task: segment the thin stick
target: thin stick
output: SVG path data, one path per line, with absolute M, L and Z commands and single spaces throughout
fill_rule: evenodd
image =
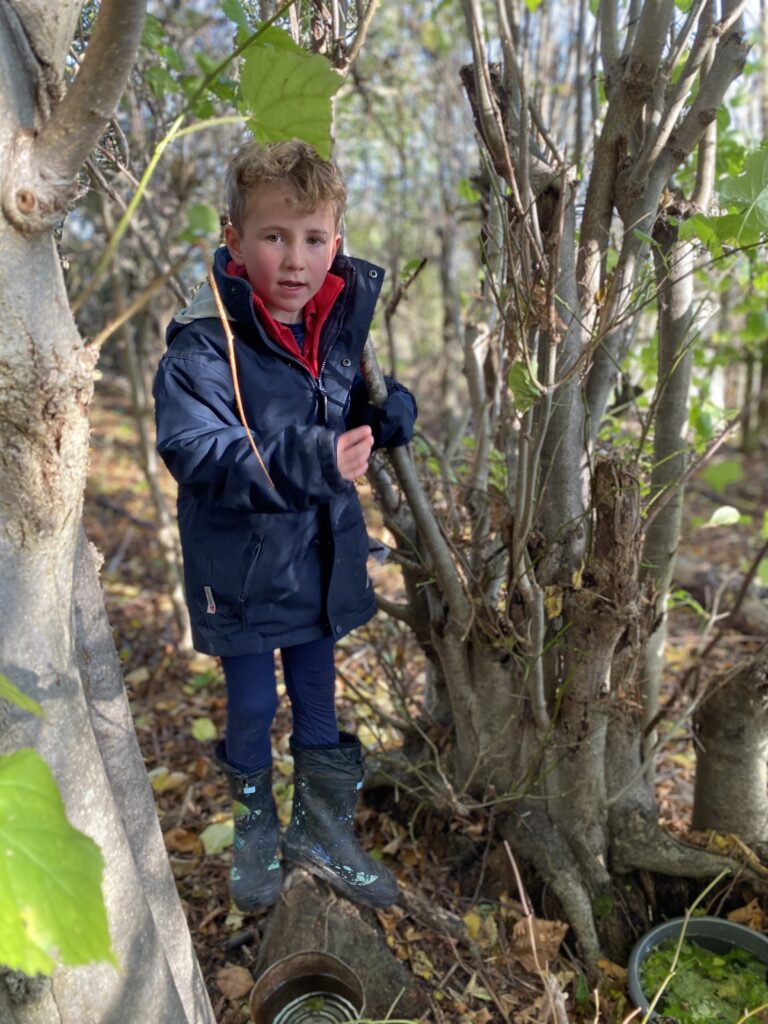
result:
M 221 298 L 220 293 L 213 274 L 212 268 L 208 266 L 208 279 L 211 286 L 220 320 L 227 340 L 228 352 L 236 402 L 239 416 L 252 449 L 268 481 L 270 488 L 274 489 L 275 485 L 270 476 L 254 441 L 246 420 L 239 384 L 234 345 L 234 336 L 228 322 L 227 313 Z

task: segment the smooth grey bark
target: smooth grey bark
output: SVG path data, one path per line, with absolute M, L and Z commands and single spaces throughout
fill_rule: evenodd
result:
M 666 608 L 680 533 L 683 503 L 683 481 L 688 459 L 687 446 L 688 400 L 693 359 L 693 248 L 690 243 L 678 241 L 678 228 L 662 222 L 657 225 L 655 237 L 659 247 L 654 252 L 659 310 L 658 327 L 658 380 L 654 403 L 656 408 L 651 481 L 651 520 L 646 529 L 643 553 L 644 577 L 650 582 L 654 609 L 654 625 L 645 647 L 645 699 L 646 721 L 650 721 L 656 714 L 663 661 L 667 617 Z M 653 741 L 652 733 L 649 737 L 649 748 Z
M 70 821 L 99 844 L 105 859 L 103 890 L 113 943 L 121 970 L 101 962 L 78 968 L 58 967 L 50 980 L 26 985 L 17 975 L 0 983 L 0 1007 L 8 1024 L 119 1024 L 129 1020 L 168 1024 L 213 1024 L 213 1014 L 197 969 L 159 833 L 152 796 L 138 751 L 97 589 L 94 565 L 77 556 L 89 438 L 88 415 L 95 357 L 79 336 L 70 312 L 57 252 L 43 215 L 71 196 L 71 182 L 62 169 L 75 167 L 77 148 L 88 140 L 76 131 L 61 142 L 60 162 L 49 179 L 35 157 L 46 149 L 27 146 L 25 160 L 18 161 L 18 142 L 36 128 L 38 141 L 78 116 L 78 104 L 89 105 L 87 92 L 70 102 L 63 120 L 50 90 L 44 103 L 39 81 L 49 81 L 54 59 L 59 60 L 62 25 L 71 27 L 81 8 L 77 3 L 49 5 L 56 13 L 43 14 L 36 4 L 0 4 L 0 189 L 7 198 L 28 190 L 32 216 L 19 225 L 17 212 L 0 217 L 0 578 L 0 671 L 43 706 L 42 720 L 3 703 L 0 713 L 0 753 L 33 746 L 46 760 L 58 784 Z M 124 18 L 137 16 L 136 4 L 126 4 L 113 20 L 114 2 L 106 2 L 105 36 L 111 76 L 101 98 L 108 106 L 115 102 L 138 42 L 135 27 L 128 32 Z M 105 67 L 94 52 L 90 68 Z
M 695 717 L 697 748 L 693 819 L 693 828 L 700 830 L 713 829 L 720 833 L 733 833 L 748 843 L 767 843 L 768 838 L 768 649 L 764 644 L 760 652 L 730 672 L 710 679 L 703 705 Z

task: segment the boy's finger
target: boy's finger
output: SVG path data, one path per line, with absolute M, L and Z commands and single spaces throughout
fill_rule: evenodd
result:
M 372 430 L 367 424 L 353 429 L 341 435 L 340 440 L 344 442 L 345 447 L 350 447 L 365 440 L 373 440 Z

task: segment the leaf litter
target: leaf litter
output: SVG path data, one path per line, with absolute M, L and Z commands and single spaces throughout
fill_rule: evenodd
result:
M 268 910 L 243 915 L 229 902 L 227 888 L 232 828 L 225 782 L 211 760 L 213 742 L 224 734 L 226 704 L 223 677 L 216 658 L 180 654 L 149 495 L 139 465 L 137 437 L 129 421 L 128 400 L 117 384 L 103 383 L 93 409 L 93 449 L 85 512 L 88 535 L 105 556 L 105 597 L 141 749 L 153 787 L 159 819 L 182 904 L 219 1024 L 234 1024 L 248 1019 L 247 1002 Z M 567 929 L 560 921 L 532 918 L 533 942 L 545 975 L 536 971 L 531 941 L 515 884 L 503 857 L 490 853 L 481 898 L 476 896 L 477 866 L 486 854 L 488 818 L 477 814 L 450 822 L 400 820 L 396 790 L 394 804 L 383 808 L 361 807 L 357 823 L 375 856 L 389 857 L 402 888 L 451 913 L 464 932 L 461 940 L 398 906 L 375 913 L 390 949 L 424 985 L 431 1009 L 420 1019 L 438 1024 L 480 1024 L 556 1020 L 552 991 L 562 993 L 570 1020 L 618 1021 L 627 1007 L 625 971 L 604 961 L 605 990 L 598 1008 L 579 965 L 563 942 Z M 380 615 L 339 646 L 339 724 L 354 728 L 366 745 L 395 746 L 399 735 L 392 724 L 416 711 L 425 676 L 424 657 L 406 630 Z M 662 822 L 674 833 L 689 829 L 695 756 L 691 734 L 662 726 L 657 788 Z M 663 698 L 672 704 L 676 685 L 702 633 L 700 617 L 688 606 L 672 611 L 667 648 L 670 666 L 663 684 Z M 281 823 L 289 821 L 292 796 L 292 760 L 289 753 L 290 715 L 283 696 L 273 731 L 276 800 Z M 684 544 L 695 557 L 712 563 L 743 555 L 743 524 L 733 523 L 693 533 Z M 399 573 L 387 564 L 370 568 L 377 587 L 393 600 L 399 598 Z M 744 638 L 734 634 L 715 651 L 712 658 L 725 667 L 746 649 Z M 735 919 L 764 930 L 768 923 L 757 897 L 735 912 Z M 363 492 L 369 527 L 388 541 L 377 510 Z M 162 481 L 170 504 L 175 499 L 172 480 Z M 704 522 L 718 505 L 701 501 Z

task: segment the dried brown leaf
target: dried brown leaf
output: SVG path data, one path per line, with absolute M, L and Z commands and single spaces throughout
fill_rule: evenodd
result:
M 768 919 L 760 906 L 757 897 L 745 905 L 730 912 L 727 916 L 730 921 L 741 924 L 761 932 L 768 930 Z
M 203 849 L 202 844 L 197 834 L 181 828 L 173 828 L 164 833 L 164 839 L 166 848 L 169 852 L 188 853 L 202 853 Z
M 523 919 L 515 923 L 512 930 L 511 953 L 524 969 L 530 972 L 537 971 L 536 958 L 541 969 L 552 963 L 558 954 L 560 946 L 568 929 L 568 925 L 562 922 L 542 920 L 535 918 L 531 920 Z
M 217 985 L 220 990 L 228 999 L 233 1000 L 241 999 L 250 992 L 254 984 L 254 979 L 250 972 L 244 967 L 230 965 L 220 969 L 217 973 Z

